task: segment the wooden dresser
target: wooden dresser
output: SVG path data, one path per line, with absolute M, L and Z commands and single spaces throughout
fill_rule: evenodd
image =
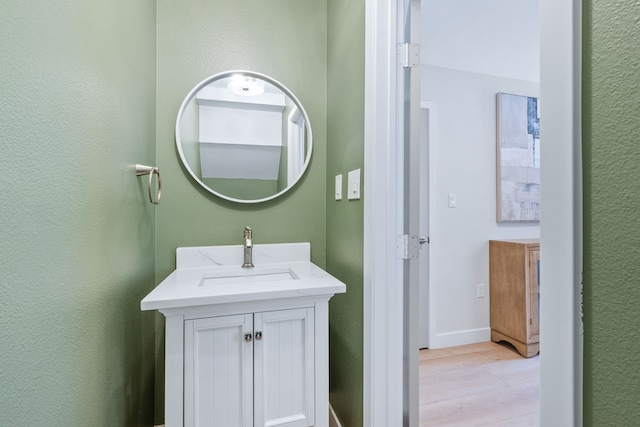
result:
M 504 341 L 511 343 L 519 353 L 528 358 L 536 355 L 539 351 L 539 277 L 540 255 L 539 239 L 521 240 L 493 240 L 489 241 L 490 249 L 490 314 L 491 340 L 495 342 Z

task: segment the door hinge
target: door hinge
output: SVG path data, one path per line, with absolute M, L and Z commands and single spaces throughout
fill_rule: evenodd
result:
M 419 44 L 413 43 L 405 43 L 397 45 L 397 50 L 398 64 L 404 68 L 410 68 L 419 66 L 420 60 L 420 48 Z
M 401 235 L 397 235 L 396 238 L 396 257 L 399 259 L 414 259 L 418 258 L 419 252 L 419 239 L 417 236 Z

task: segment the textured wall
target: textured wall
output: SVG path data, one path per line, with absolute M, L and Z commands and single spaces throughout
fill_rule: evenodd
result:
M 361 194 L 363 199 L 348 201 L 346 195 L 347 172 L 364 166 L 364 1 L 342 0 L 328 0 L 328 29 L 327 147 L 327 270 L 347 285 L 347 293 L 334 296 L 330 308 L 330 400 L 343 426 L 348 427 L 362 426 L 363 420 L 363 228 L 364 217 L 363 200 L 366 195 L 366 188 Z M 343 173 L 343 201 L 334 201 L 334 176 Z M 360 177 L 365 177 L 362 169 Z
M 155 1 L 110 0 L 53 2 L 45 0 L 0 0 L 0 178 L 2 183 L 0 197 L 0 426 L 114 426 L 153 425 L 153 314 L 139 312 L 139 301 L 154 285 L 154 209 L 147 200 L 142 181 L 134 175 L 135 162 L 155 163 Z
M 163 173 L 163 204 L 158 210 L 158 230 L 157 277 L 159 281 L 175 268 L 175 248 L 181 246 L 231 244 L 241 243 L 244 225 L 253 225 L 256 243 L 311 241 L 313 260 L 321 265 L 325 263 L 325 211 L 326 117 L 326 4 L 310 0 L 295 1 L 275 0 L 264 4 L 244 0 L 232 2 L 217 0 L 190 0 L 184 1 L 158 0 L 158 68 L 157 149 L 158 163 Z M 174 129 L 177 112 L 184 97 L 197 83 L 213 74 L 232 69 L 248 69 L 270 75 L 290 88 L 305 106 L 313 128 L 314 148 L 310 167 L 299 184 L 285 196 L 272 201 L 255 205 L 244 205 L 227 202 L 201 189 L 182 167 L 175 146 Z
M 227 1 L 221 0 L 158 0 L 158 46 L 157 161 L 163 177 L 163 200 L 157 212 L 156 282 L 160 281 L 175 268 L 175 248 L 182 246 L 241 244 L 244 225 L 253 226 L 255 243 L 311 242 L 312 261 L 325 267 L 326 201 L 326 41 L 327 35 L 326 2 L 314 0 Z M 174 129 L 177 112 L 184 97 L 197 83 L 216 73 L 234 69 L 248 69 L 269 75 L 291 89 L 305 107 L 312 125 L 314 144 L 310 167 L 295 188 L 279 199 L 255 205 L 237 204 L 220 199 L 200 188 L 182 167 L 175 146 Z M 157 418 L 162 420 L 163 362 L 158 358 L 157 385 Z M 158 354 L 162 355 L 163 320 L 158 319 Z
M 638 141 L 640 130 L 640 2 L 628 0 L 591 0 L 584 3 L 583 99 L 584 161 L 584 323 L 585 331 L 584 378 L 584 417 L 586 426 L 624 426 L 637 425 L 640 414 L 640 287 L 637 282 L 640 275 L 640 145 Z

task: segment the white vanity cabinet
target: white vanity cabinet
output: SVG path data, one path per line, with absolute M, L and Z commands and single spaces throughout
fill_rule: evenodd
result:
M 315 425 L 314 378 L 314 308 L 293 309 L 195 319 L 184 321 L 184 414 L 185 426 L 266 426 L 306 427 Z
M 186 248 L 177 248 L 176 269 L 140 302 L 142 310 L 159 310 L 165 317 L 165 427 L 329 427 L 328 340 L 328 305 L 334 294 L 346 292 L 346 285 L 310 262 L 310 246 L 306 243 L 253 245 L 253 268 L 242 268 L 243 250 L 242 245 Z

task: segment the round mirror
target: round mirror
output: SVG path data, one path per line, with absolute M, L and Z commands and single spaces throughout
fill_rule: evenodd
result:
M 302 105 L 290 90 L 276 80 L 258 73 L 247 71 L 228 71 L 211 76 L 194 87 L 185 98 L 179 110 L 176 123 L 176 141 L 178 152 L 185 167 L 194 179 L 209 192 L 228 200 L 243 203 L 254 203 L 270 200 L 286 192 L 300 180 L 310 161 L 312 149 L 312 132 L 308 117 Z

